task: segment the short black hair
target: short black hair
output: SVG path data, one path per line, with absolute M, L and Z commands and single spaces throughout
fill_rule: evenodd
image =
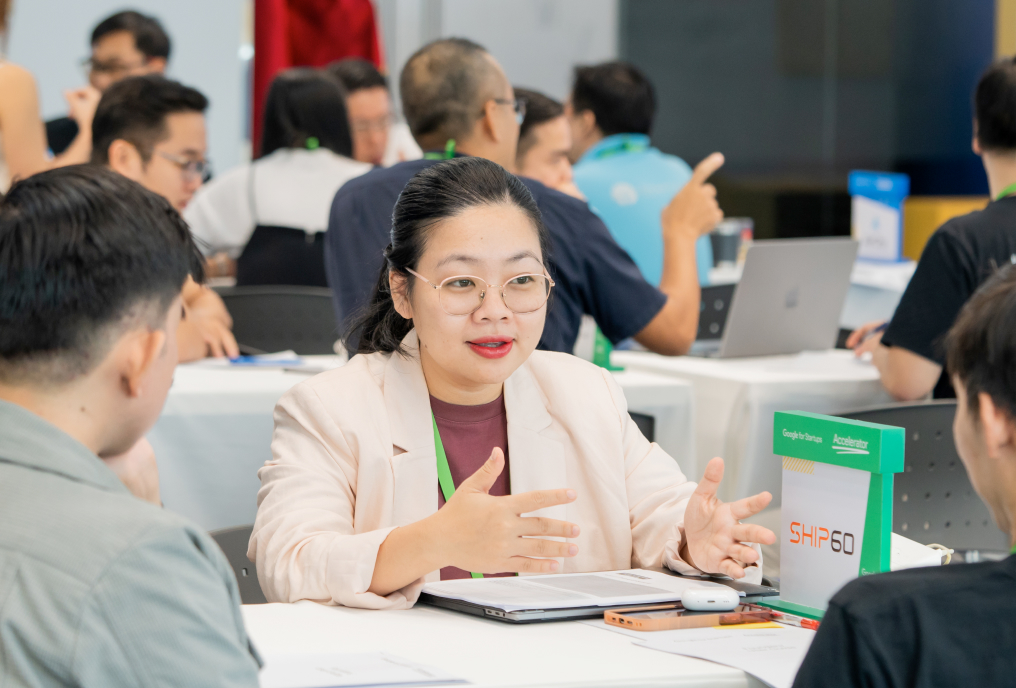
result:
M 165 199 L 113 171 L 93 165 L 75 165 L 43 172 L 14 183 L 0 205 L 0 379 L 5 381 L 62 384 L 90 371 L 104 359 L 116 336 L 125 327 L 141 322 L 161 328 L 173 299 L 179 294 L 188 275 L 200 270 L 200 258 L 185 222 Z
M 387 80 L 371 61 L 357 57 L 351 57 L 329 63 L 324 69 L 341 83 L 348 95 L 357 91 L 380 87 L 388 90 Z
M 264 156 L 282 148 L 326 148 L 340 155 L 350 157 L 352 153 L 352 141 L 345 103 L 345 92 L 339 81 L 323 70 L 306 67 L 286 69 L 276 75 L 269 88 L 265 101 L 260 155 Z
M 92 32 L 90 43 L 93 47 L 104 37 L 112 33 L 124 31 L 128 32 L 133 36 L 136 47 L 146 58 L 164 58 L 168 60 L 171 49 L 171 42 L 168 35 L 157 18 L 131 10 L 116 13 L 101 21 Z
M 422 147 L 443 147 L 448 139 L 460 139 L 468 135 L 481 115 L 484 101 L 495 96 L 493 78 L 495 69 L 486 50 L 475 42 L 460 38 L 450 38 L 435 41 L 423 47 L 411 56 L 403 69 L 400 79 L 400 93 L 405 119 L 414 137 Z
M 516 157 L 521 159 L 535 143 L 534 127 L 563 115 L 563 104 L 539 92 L 533 90 L 516 87 L 514 88 L 516 99 L 524 101 L 526 106 L 526 112 L 525 117 L 520 127 L 519 139 Z
M 978 396 L 981 392 L 987 393 L 997 407 L 1007 413 L 1016 422 L 1016 266 L 1009 265 L 1003 268 L 985 282 L 966 303 L 946 337 L 946 363 L 949 374 L 955 376 L 965 389 L 970 409 L 975 413 L 979 407 Z
M 1016 58 L 1005 58 L 996 62 L 983 73 L 976 87 L 974 98 L 974 114 L 977 141 L 983 151 L 1016 151 Z
M 165 120 L 168 115 L 183 112 L 195 112 L 202 113 L 208 108 L 208 99 L 197 90 L 155 74 L 125 78 L 113 84 L 104 92 L 95 112 L 92 125 L 93 150 L 91 159 L 93 163 L 105 165 L 109 162 L 108 153 L 110 145 L 117 139 L 123 139 L 133 144 L 146 162 L 150 159 L 154 146 L 168 135 Z
M 596 119 L 596 124 L 605 136 L 623 133 L 650 134 L 656 110 L 656 97 L 653 85 L 639 69 L 628 63 L 616 61 L 592 66 L 580 66 L 575 69 L 571 99 L 574 112 L 592 111 Z

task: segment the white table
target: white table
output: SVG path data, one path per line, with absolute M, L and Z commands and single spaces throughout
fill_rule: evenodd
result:
M 684 687 L 761 688 L 763 684 L 740 671 L 717 664 L 639 647 L 626 636 L 574 622 L 515 625 L 473 617 L 421 605 L 406 611 L 375 611 L 321 606 L 311 602 L 291 604 L 246 605 L 241 609 L 249 635 L 268 664 L 273 657 L 334 653 L 384 652 L 442 669 L 468 681 L 475 686 L 561 687 L 594 686 L 599 688 Z
M 794 410 L 831 414 L 887 403 L 891 400 L 880 384 L 877 370 L 869 364 L 857 361 L 849 351 L 831 350 L 824 352 L 806 352 L 798 355 L 734 359 L 713 359 L 689 357 L 666 357 L 644 352 L 614 352 L 613 362 L 626 368 L 674 376 L 694 385 L 696 430 L 696 461 L 688 476 L 698 480 L 709 458 L 720 456 L 725 459 L 726 470 L 720 496 L 727 501 L 767 490 L 774 495 L 774 505 L 780 504 L 781 486 L 781 464 L 771 451 L 774 411 Z
M 307 374 L 255 368 L 215 368 L 203 364 L 179 365 L 163 413 L 148 436 L 155 450 L 159 466 L 161 494 L 167 508 L 184 515 L 210 530 L 253 523 L 256 512 L 256 497 L 260 484 L 256 472 L 270 457 L 274 405 L 289 388 L 308 378 Z M 683 470 L 694 462 L 695 450 L 692 385 L 679 379 L 643 371 L 623 371 L 615 374 L 632 410 L 655 417 L 656 441 L 677 460 Z M 327 367 L 339 365 L 338 357 L 304 357 L 314 363 Z

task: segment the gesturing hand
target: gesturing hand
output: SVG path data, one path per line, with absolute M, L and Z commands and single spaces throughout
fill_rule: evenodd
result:
M 537 491 L 502 497 L 490 496 L 488 492 L 504 468 L 504 456 L 500 448 L 495 448 L 487 461 L 477 472 L 461 483 L 450 500 L 435 515 L 448 564 L 469 571 L 481 573 L 517 572 L 549 573 L 558 569 L 558 563 L 549 557 L 574 557 L 579 550 L 575 544 L 544 539 L 542 537 L 575 538 L 579 533 L 579 527 L 571 523 L 540 517 L 521 518 L 521 514 L 552 506 L 569 503 L 576 499 L 575 491 L 567 489 Z
M 717 192 L 715 186 L 707 182 L 708 178 L 724 164 L 724 156 L 719 153 L 713 153 L 701 161 L 696 167 L 691 178 L 673 198 L 661 213 L 661 222 L 665 239 L 671 237 L 684 236 L 693 240 L 711 231 L 724 217 L 716 199 Z
M 729 504 L 721 501 L 716 495 L 724 470 L 723 460 L 717 456 L 709 462 L 702 478 L 688 503 L 685 516 L 685 529 L 688 563 L 705 573 L 720 573 L 735 579 L 744 577 L 743 564 L 751 564 L 758 560 L 759 553 L 742 542 L 755 542 L 772 545 L 776 540 L 775 533 L 761 526 L 739 523 L 739 519 L 747 518 L 763 510 L 771 502 L 771 493 L 765 492 Z

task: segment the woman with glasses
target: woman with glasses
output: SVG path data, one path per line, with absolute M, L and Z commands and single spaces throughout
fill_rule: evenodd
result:
M 32 75 L 24 68 L 6 61 L 0 52 L 0 193 L 6 192 L 12 179 L 27 177 L 44 170 L 62 166 L 87 162 L 91 151 L 91 122 L 101 94 L 91 86 L 64 92 L 69 107 L 70 115 L 79 124 L 79 132 L 70 145 L 61 155 L 53 157 L 48 154 L 45 129 L 40 116 L 37 89 Z M 0 46 L 4 45 L 10 6 L 10 0 L 0 0 Z
M 332 199 L 343 183 L 370 170 L 372 165 L 352 160 L 353 146 L 343 90 L 338 81 L 322 69 L 296 68 L 279 73 L 274 79 L 267 94 L 259 159 L 218 176 L 199 190 L 183 214 L 196 237 L 203 241 L 208 260 L 208 272 L 213 275 L 235 274 L 238 285 L 279 284 L 327 287 L 324 262 L 324 238 Z
M 519 180 L 491 161 L 467 156 L 421 170 L 404 188 L 393 214 L 391 239 L 371 302 L 354 326 L 359 330 L 359 353 L 344 367 L 308 380 L 284 395 L 277 408 L 272 460 L 260 470 L 259 508 L 249 550 L 269 601 L 317 600 L 364 608 L 400 608 L 414 604 L 424 581 L 494 574 L 573 572 L 665 565 L 681 573 L 712 572 L 759 579 L 759 553 L 744 541 L 774 542 L 773 532 L 738 522 L 768 505 L 767 493 L 727 505 L 715 498 L 723 460 L 713 459 L 698 487 L 686 479 L 673 459 L 643 437 L 627 414 L 624 396 L 610 373 L 569 355 L 535 350 L 555 283 L 547 270 L 547 235 L 533 197 Z

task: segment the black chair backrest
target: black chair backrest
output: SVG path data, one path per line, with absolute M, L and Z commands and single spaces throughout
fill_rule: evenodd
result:
M 906 430 L 904 472 L 896 475 L 894 480 L 893 531 L 923 544 L 937 543 L 959 550 L 1008 551 L 1008 538 L 996 526 L 986 506 L 975 492 L 955 447 L 952 428 L 956 407 L 955 400 L 927 403 L 895 405 L 841 414 L 845 418 L 900 427 Z
M 737 285 L 733 284 L 718 285 L 702 287 L 701 292 L 700 313 L 696 340 L 712 340 L 721 339 L 724 331 L 730 304 Z
M 214 531 L 209 533 L 226 556 L 235 574 L 241 598 L 242 604 L 262 604 L 267 602 L 258 581 L 255 565 L 247 559 L 247 551 L 253 526 L 248 525 Z
M 629 411 L 629 416 L 649 442 L 655 442 L 655 417 L 651 415 Z
M 325 288 L 300 286 L 249 286 L 216 288 L 233 319 L 233 332 L 240 346 L 265 352 L 294 351 L 300 355 L 313 355 L 332 354 L 335 341 L 339 338 L 331 291 Z

